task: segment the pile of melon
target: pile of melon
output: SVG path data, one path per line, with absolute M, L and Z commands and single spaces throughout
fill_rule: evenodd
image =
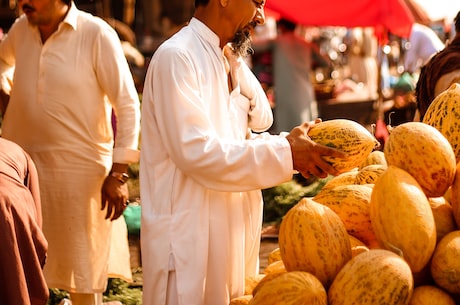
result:
M 356 152 L 349 160 L 331 160 L 341 169 L 341 173 L 333 178 L 313 197 L 304 197 L 286 213 L 280 225 L 279 238 L 279 248 L 270 254 L 267 268 L 256 278 L 247 279 L 245 296 L 232 299 L 230 305 L 246 304 L 255 305 L 413 305 L 451 305 L 460 304 L 460 168 L 453 147 L 460 147 L 452 144 L 436 127 L 424 122 L 408 122 L 393 128 L 382 151 L 377 149 L 373 136 L 367 131 L 357 127 L 355 134 L 347 131 L 345 140 L 336 145 L 334 136 L 328 138 L 327 128 L 333 128 L 335 119 L 331 121 L 321 137 L 316 140 L 331 146 L 344 148 Z M 339 125 L 353 124 L 340 119 Z M 355 143 L 348 149 L 345 143 Z M 460 135 L 460 130 L 454 131 Z

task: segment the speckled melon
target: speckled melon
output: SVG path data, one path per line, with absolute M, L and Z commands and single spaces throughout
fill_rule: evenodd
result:
M 326 290 L 318 279 L 313 275 L 307 272 L 297 271 L 290 271 L 271 278 L 267 278 L 261 283 L 262 285 L 256 289 L 250 304 L 253 305 L 327 305 L 327 297 Z
M 367 157 L 379 143 L 375 137 L 362 125 L 354 121 L 346 119 L 334 119 L 332 120 L 324 121 L 315 125 L 308 131 L 308 135 L 314 142 L 341 150 L 348 153 L 348 157 L 346 158 L 324 157 L 324 159 L 331 163 L 336 170 L 340 173 L 348 171 L 360 165 Z
M 372 164 L 364 167 L 359 170 L 357 175 L 356 176 L 355 180 L 355 184 L 374 184 L 378 177 L 379 177 L 384 173 L 387 168 L 387 165 L 379 164 Z
M 252 300 L 253 296 L 251 295 L 245 295 L 231 299 L 231 301 L 229 305 L 249 305 L 251 300 Z
M 417 181 L 407 172 L 393 165 L 389 165 L 387 170 L 376 182 L 372 192 L 370 204 L 370 218 L 374 232 L 379 242 L 384 248 L 392 251 L 403 257 L 409 264 L 413 272 L 420 272 L 428 263 L 436 245 L 436 229 L 434 217 L 428 200 Z
M 279 261 L 275 261 L 267 265 L 267 266 L 264 270 L 264 274 L 268 274 L 277 273 L 286 272 L 286 269 L 282 260 L 277 260 Z
M 413 176 L 418 182 L 428 197 L 435 197 L 442 196 L 452 184 L 454 179 L 456 168 L 456 162 L 454 153 L 451 146 L 445 137 L 435 128 L 427 124 L 419 122 L 408 122 L 397 126 L 392 130 L 384 147 L 384 152 L 388 165 L 393 165 L 405 170 Z
M 448 293 L 436 286 L 432 285 L 423 285 L 415 288 L 412 295 L 409 305 L 454 305 L 456 304 L 454 300 Z
M 326 183 L 322 188 L 322 190 L 335 187 L 336 186 L 340 185 L 344 185 L 355 184 L 356 178 L 358 174 L 358 169 L 356 168 L 349 171 L 344 172 L 336 176 L 335 176 L 326 182 Z
M 326 206 L 333 210 L 340 218 L 344 224 L 348 234 L 354 236 L 365 243 L 369 248 L 376 244 L 376 237 L 372 227 L 370 216 L 370 202 L 372 191 L 372 189 L 364 185 L 350 184 L 352 185 L 339 185 L 332 188 L 322 189 L 317 195 L 313 197 L 313 200 Z
M 451 293 L 456 294 L 460 294 L 460 231 L 456 230 L 445 235 L 437 245 L 431 260 L 431 274 L 437 286 Z
M 381 249 L 371 249 L 352 258 L 341 270 L 334 280 L 328 291 L 328 305 L 408 305 L 413 291 L 413 279 L 410 267 L 403 258 L 390 251 Z
M 454 82 L 448 89 L 444 91 L 435 98 L 429 106 L 422 121 L 434 127 L 442 133 L 451 144 L 456 157 L 456 161 L 460 162 L 460 84 Z
M 351 246 L 345 226 L 338 215 L 328 207 L 314 201 L 310 198 L 303 198 L 294 206 L 288 211 L 282 220 L 279 233 L 279 246 L 281 253 L 282 260 L 287 271 L 305 271 L 310 273 L 317 277 L 326 289 L 328 287 L 336 275 L 343 266 L 351 257 Z
M 245 295 L 252 295 L 252 293 L 254 289 L 257 285 L 266 275 L 264 274 L 257 274 L 254 276 L 250 276 L 245 278 Z
M 459 227 L 460 229 L 460 162 L 459 162 L 456 167 L 456 172 L 455 176 L 454 181 L 450 189 L 450 202 L 452 207 L 452 210 L 457 227 Z M 446 196 L 443 197 L 446 198 Z
M 267 258 L 268 264 L 269 265 L 277 261 L 278 261 L 282 260 L 280 251 L 279 247 L 274 249 L 269 253 L 269 254 Z
M 433 213 L 434 218 L 436 227 L 436 234 L 438 243 L 446 234 L 452 231 L 457 230 L 457 227 L 452 206 L 445 198 L 446 197 L 440 196 L 442 197 L 432 197 L 428 198 L 429 200 L 430 206 Z
M 363 252 L 365 252 L 369 251 L 369 249 L 367 245 L 363 242 L 355 237 L 351 235 L 349 235 L 350 242 L 352 251 L 352 257 L 353 257 Z
M 373 165 L 376 164 L 380 165 L 387 166 L 387 162 L 384 155 L 384 152 L 380 150 L 376 150 L 372 151 L 364 161 L 364 162 L 359 165 L 358 169 L 361 169 L 369 165 Z

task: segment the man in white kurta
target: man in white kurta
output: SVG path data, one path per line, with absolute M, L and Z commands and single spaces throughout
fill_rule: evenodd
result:
M 112 221 L 106 218 L 106 211 L 101 210 L 101 188 L 113 163 L 126 164 L 138 161 L 138 137 L 140 121 L 139 101 L 131 74 L 116 33 L 110 26 L 100 19 L 78 10 L 71 2 L 68 12 L 56 31 L 43 43 L 38 28 L 29 22 L 25 15 L 20 16 L 11 28 L 6 38 L 0 45 L 0 66 L 2 90 L 11 95 L 2 126 L 2 136 L 19 144 L 31 155 L 38 169 L 43 212 L 43 229 L 49 244 L 48 258 L 44 270 L 48 286 L 85 294 L 101 293 L 105 290 L 108 275 L 130 279 L 129 254 L 125 224 L 124 232 L 111 236 Z M 117 270 L 114 275 L 108 264 L 111 237 L 122 240 L 121 253 L 111 254 Z M 111 117 L 112 107 L 117 115 L 117 135 L 114 143 Z M 13 79 L 7 79 L 13 70 Z M 123 221 L 122 217 L 116 221 Z
M 235 90 L 229 93 L 225 63 L 218 37 L 197 19 L 192 19 L 189 25 L 156 51 L 146 79 L 143 97 L 143 114 L 141 157 L 141 200 L 143 209 L 141 234 L 144 283 L 144 304 L 164 304 L 168 271 L 175 270 L 177 274 L 177 287 L 180 294 L 179 304 L 228 304 L 229 297 L 243 294 L 245 276 L 254 276 L 258 271 L 258 259 L 262 211 L 262 199 L 259 189 L 287 181 L 292 175 L 292 161 L 288 142 L 284 138 L 272 139 L 269 143 L 255 140 L 245 141 L 248 122 L 249 100 L 236 97 L 240 94 Z M 267 114 L 272 112 L 263 91 L 254 97 L 256 106 L 250 111 L 257 111 L 261 107 Z M 171 47 L 177 51 L 173 55 Z
M 320 167 L 327 172 L 333 170 L 319 155 L 338 153 L 324 146 L 312 145 L 305 135 L 307 129 L 302 128 L 301 136 L 293 139 L 292 132 L 285 136 L 248 132 L 248 128 L 258 132 L 265 130 L 271 125 L 272 117 L 269 103 L 259 83 L 246 65 L 242 65 L 236 81 L 232 78 L 229 86 L 224 55 L 227 45 L 236 31 L 252 21 L 259 24 L 264 22 L 263 1 L 236 0 L 226 3 L 219 0 L 200 1 L 191 22 L 158 48 L 152 59 L 145 79 L 142 107 L 142 127 L 140 179 L 142 210 L 141 239 L 143 270 L 143 305 L 228 305 L 231 298 L 244 295 L 244 278 L 257 275 L 262 217 L 262 198 L 260 189 L 270 187 L 292 179 L 293 169 L 298 170 L 296 160 L 309 159 L 304 165 L 314 171 Z M 235 62 L 230 58 L 230 77 Z M 316 155 L 315 160 L 310 159 L 309 155 Z M 305 167 L 302 172 L 307 174 Z

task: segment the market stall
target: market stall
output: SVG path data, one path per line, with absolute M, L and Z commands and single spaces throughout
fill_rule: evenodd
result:
M 365 125 L 369 125 L 377 120 L 379 104 L 382 100 L 381 75 L 381 48 L 388 40 L 388 33 L 406 38 L 410 35 L 411 28 L 414 21 L 414 16 L 404 0 L 358 0 L 345 2 L 340 0 L 331 0 L 326 2 L 321 0 L 292 0 L 287 2 L 282 0 L 270 0 L 266 5 L 269 10 L 276 12 L 281 16 L 296 22 L 301 25 L 318 27 L 339 26 L 348 28 L 365 27 L 372 27 L 380 49 L 372 55 L 377 61 L 377 67 L 374 80 L 374 94 L 364 96 L 360 90 L 340 96 L 332 95 L 326 98 L 318 97 L 318 109 L 321 119 L 346 118 L 353 119 Z

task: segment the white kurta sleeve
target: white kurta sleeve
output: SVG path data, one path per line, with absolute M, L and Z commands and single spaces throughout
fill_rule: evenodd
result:
M 102 87 L 107 94 L 109 100 L 115 112 L 116 118 L 116 134 L 113 158 L 113 162 L 122 163 L 131 163 L 139 161 L 139 155 L 138 146 L 140 127 L 140 106 L 139 99 L 132 75 L 122 49 L 120 40 L 114 30 L 107 25 L 106 31 L 100 37 L 98 44 L 95 48 L 98 79 Z
M 228 91 L 225 79 L 219 81 L 220 73 L 212 74 L 218 64 L 214 63 L 203 63 L 195 64 L 193 60 L 202 60 L 179 50 L 172 52 L 163 52 L 159 49 L 155 57 L 155 62 L 151 65 L 152 69 L 148 72 L 144 100 L 153 109 L 160 134 L 168 155 L 181 171 L 190 176 L 207 188 L 224 191 L 242 191 L 258 189 L 279 184 L 292 178 L 292 158 L 289 143 L 284 137 L 271 137 L 265 140 L 236 140 L 225 132 L 225 128 L 234 129 L 225 112 L 226 98 L 222 92 Z M 203 70 L 195 70 L 196 66 L 209 65 Z M 149 84 L 155 82 L 155 92 Z M 220 131 L 216 125 L 224 126 Z M 223 83 L 224 89 L 220 88 Z

